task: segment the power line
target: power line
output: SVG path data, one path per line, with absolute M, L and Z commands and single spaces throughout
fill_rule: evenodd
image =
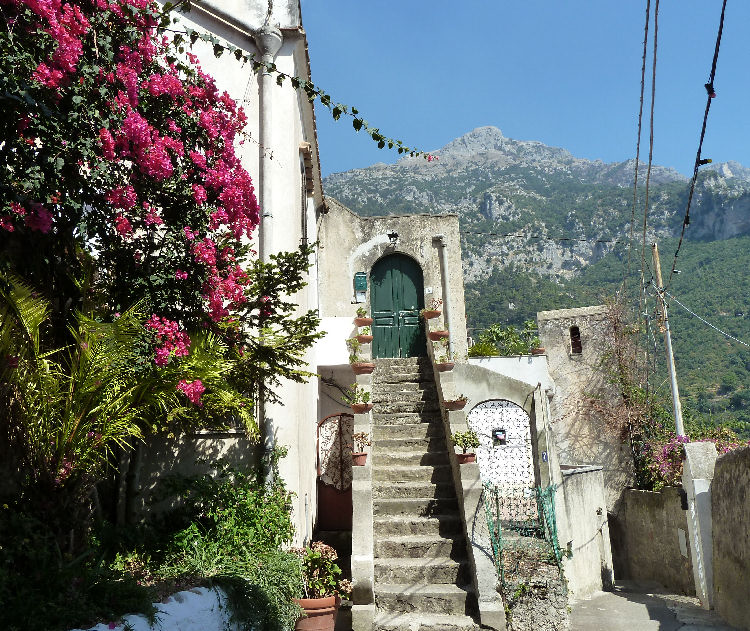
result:
M 712 100 L 716 95 L 714 89 L 714 82 L 724 23 L 727 0 L 723 0 L 719 25 L 709 79 L 705 86 L 707 93 L 707 99 L 698 146 L 686 209 L 683 221 L 680 238 L 675 252 L 674 259 L 666 287 L 669 287 L 676 268 L 678 255 L 682 245 L 684 236 L 686 229 L 690 222 L 689 213 L 696 183 L 698 174 L 698 170 L 701 165 L 711 161 L 701 159 L 702 147 L 704 140 L 709 112 Z
M 724 331 L 700 316 L 687 307 L 674 296 L 664 289 L 664 293 L 667 295 L 686 311 L 693 316 L 702 322 L 726 337 L 747 347 L 750 347 L 750 344 L 747 343 L 739 339 Z
M 650 0 L 647 0 L 644 30 L 640 91 L 640 101 L 638 119 L 636 153 L 634 171 L 633 194 L 633 200 L 631 208 L 631 215 L 629 239 L 628 255 L 626 271 L 623 277 L 622 289 L 625 294 L 626 280 L 630 274 L 632 249 L 634 232 L 635 216 L 635 211 L 637 204 L 637 195 L 638 173 L 640 158 L 640 150 L 642 130 L 642 125 L 645 85 L 645 81 L 647 50 L 648 34 L 650 18 Z

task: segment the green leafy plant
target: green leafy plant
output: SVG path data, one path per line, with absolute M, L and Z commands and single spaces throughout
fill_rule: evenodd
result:
M 346 339 L 346 344 L 349 351 L 349 360 L 350 364 L 362 362 L 362 359 L 359 355 L 359 351 L 361 347 L 361 343 L 355 337 Z
M 363 327 L 362 327 L 359 332 L 360 335 L 371 335 L 371 327 L 367 326 Z
M 335 562 L 337 558 L 337 553 L 332 547 L 321 542 L 317 541 L 304 548 L 292 549 L 299 557 L 301 564 L 304 587 L 304 594 L 306 598 L 321 598 L 333 596 L 348 596 L 351 592 L 352 586 L 348 580 L 340 578 L 341 570 Z
M 360 453 L 364 452 L 365 448 L 366 447 L 371 445 L 370 433 L 365 432 L 357 432 L 352 434 L 352 438 L 357 452 Z
M 531 349 L 539 347 L 540 342 L 537 332 L 536 323 L 532 320 L 527 320 L 519 331 L 514 325 L 502 326 L 495 323 L 479 335 L 479 348 L 469 354 L 474 357 L 481 351 L 490 351 L 494 349 L 496 352 L 489 352 L 488 355 L 494 355 L 509 356 L 530 354 Z
M 347 405 L 358 404 L 367 404 L 370 400 L 370 391 L 355 383 L 353 383 L 343 392 L 342 399 Z
M 447 338 L 435 341 L 433 346 L 435 359 L 437 363 L 446 363 L 453 362 L 458 357 L 457 353 L 449 351 L 449 342 Z
M 454 432 L 452 435 L 452 440 L 454 444 L 462 449 L 463 453 L 467 453 L 467 449 L 473 449 L 479 446 L 479 440 L 475 431 L 471 429 L 468 429 L 463 432 Z
M 367 317 L 367 311 L 365 307 L 358 307 L 356 311 L 356 316 L 362 318 Z

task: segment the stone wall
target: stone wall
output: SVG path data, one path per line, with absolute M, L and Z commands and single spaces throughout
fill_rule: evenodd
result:
M 622 490 L 631 484 L 633 479 L 632 458 L 619 430 L 602 410 L 611 402 L 616 403 L 619 394 L 609 382 L 610 367 L 606 360 L 611 332 L 606 305 L 580 308 L 541 312 L 537 314 L 540 339 L 546 350 L 550 375 L 556 387 L 551 402 L 551 424 L 562 464 L 582 464 L 602 466 L 608 512 L 617 514 Z M 576 326 L 580 331 L 580 353 L 572 349 L 570 328 Z
M 724 455 L 717 460 L 711 489 L 713 525 L 713 575 L 715 607 L 723 619 L 732 625 L 750 630 L 750 589 L 748 585 L 750 574 L 750 446 Z
M 604 486 L 601 467 L 584 466 L 584 467 L 563 467 L 561 488 L 567 519 L 565 523 L 558 517 L 558 540 L 562 549 L 570 552 L 571 556 L 563 559 L 563 568 L 571 596 L 577 599 L 586 598 L 596 591 L 612 589 L 613 576 L 611 548 L 605 501 Z
M 618 533 L 619 540 L 616 545 L 623 553 L 622 575 L 617 579 L 648 580 L 657 581 L 669 589 L 689 595 L 696 594 L 689 554 L 687 511 L 682 508 L 680 487 L 666 487 L 658 492 L 629 489 L 624 492 L 622 509 L 620 513 L 621 528 Z

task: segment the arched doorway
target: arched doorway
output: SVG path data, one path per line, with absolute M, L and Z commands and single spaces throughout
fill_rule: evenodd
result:
M 371 292 L 371 313 L 374 321 L 373 328 L 372 357 L 378 358 L 426 356 L 426 345 L 424 331 L 419 315 L 420 310 L 424 307 L 424 287 L 422 270 L 415 260 L 403 254 L 391 254 L 380 259 L 373 266 L 370 274 Z

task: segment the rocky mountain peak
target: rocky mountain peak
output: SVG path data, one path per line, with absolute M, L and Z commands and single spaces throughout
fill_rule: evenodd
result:
M 503 151 L 509 139 L 504 137 L 501 130 L 493 126 L 479 127 L 452 141 L 442 148 L 439 152 L 442 155 L 470 155 L 482 152 L 491 151 Z

